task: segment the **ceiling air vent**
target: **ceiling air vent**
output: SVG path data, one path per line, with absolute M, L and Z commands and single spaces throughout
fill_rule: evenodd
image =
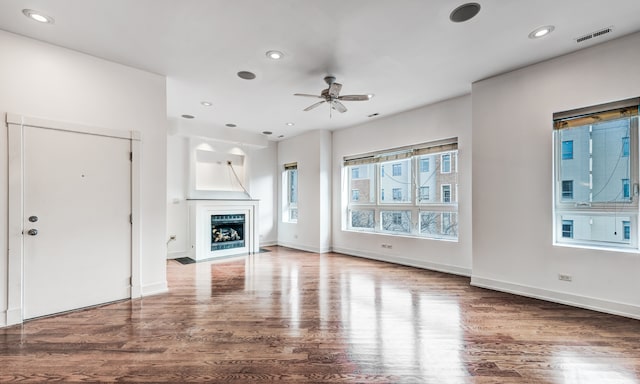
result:
M 612 32 L 613 28 L 612 27 L 608 27 L 603 29 L 602 29 L 588 34 L 577 38 L 575 42 L 579 43 L 598 37 L 606 34 Z

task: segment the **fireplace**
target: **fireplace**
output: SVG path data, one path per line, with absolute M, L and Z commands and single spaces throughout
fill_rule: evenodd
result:
M 259 252 L 258 209 L 258 200 L 189 199 L 189 214 L 190 218 L 191 248 L 190 257 L 198 261 L 220 257 L 255 253 Z
M 211 251 L 236 248 L 241 248 L 245 246 L 245 240 L 244 236 L 245 230 L 245 214 L 217 214 L 215 215 L 211 215 Z

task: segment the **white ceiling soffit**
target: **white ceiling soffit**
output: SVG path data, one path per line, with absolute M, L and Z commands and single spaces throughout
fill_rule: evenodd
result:
M 639 30 L 640 1 L 636 0 L 482 0 L 480 13 L 469 21 L 458 23 L 449 21 L 450 12 L 466 2 L 446 0 L 328 0 L 318 1 L 284 0 L 5 0 L 0 2 L 0 29 L 27 36 L 131 66 L 167 76 L 168 117 L 175 120 L 184 114 L 196 116 L 179 124 L 197 126 L 197 131 L 209 128 L 217 132 L 240 131 L 260 136 L 263 131 L 272 131 L 269 141 L 316 129 L 337 129 L 367 122 L 372 114 L 386 116 L 470 92 L 472 82 L 625 35 Z M 293 97 L 294 93 L 319 94 L 326 86 L 323 77 L 331 74 L 343 85 L 340 94 L 375 94 L 370 101 L 344 101 L 347 112 L 330 111 L 327 103 L 307 112 L 302 111 L 315 101 L 311 97 Z M 40 11 L 56 20 L 51 26 L 27 19 L 21 11 L 26 8 Z M 554 25 L 554 32 L 538 40 L 527 37 L 537 27 Z M 612 32 L 575 44 L 578 37 L 610 27 Z M 257 76 L 254 80 L 243 80 L 236 75 L 240 71 L 251 71 Z M 284 58 L 272 61 L 265 53 L 270 50 L 282 51 Z M 201 101 L 211 102 L 211 106 L 202 106 Z

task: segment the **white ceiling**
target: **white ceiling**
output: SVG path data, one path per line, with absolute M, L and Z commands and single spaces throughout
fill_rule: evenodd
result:
M 474 0 L 483 7 L 476 17 L 464 23 L 451 23 L 448 15 L 465 0 L 102 0 L 2 0 L 0 4 L 0 29 L 27 36 L 131 66 L 167 76 L 167 111 L 170 120 L 185 125 L 252 132 L 273 131 L 271 138 L 288 137 L 313 129 L 337 129 L 370 121 L 369 115 L 375 113 L 386 116 L 470 92 L 472 82 L 625 35 L 640 30 L 640 0 Z M 326 86 L 322 77 L 333 74 L 343 86 L 341 94 L 375 93 L 373 100 L 344 102 L 349 110 L 344 115 L 333 111 L 331 119 L 326 104 L 308 112 L 302 111 L 316 99 L 292 96 L 296 93 L 318 94 Z M 25 8 L 35 9 L 55 18 L 54 25 L 41 24 L 28 19 L 20 12 Z M 555 25 L 555 32 L 536 41 L 528 38 L 530 32 L 541 25 Z M 613 32 L 579 44 L 575 40 L 578 36 L 612 26 Z M 285 52 L 285 58 L 276 62 L 267 58 L 265 52 L 273 49 Z M 240 79 L 235 73 L 243 70 L 254 72 L 258 77 L 251 81 Z M 189 113 L 197 118 L 188 121 L 179 117 Z M 199 103 L 204 100 L 213 102 L 213 107 L 204 107 Z M 227 123 L 237 124 L 237 128 L 226 128 Z

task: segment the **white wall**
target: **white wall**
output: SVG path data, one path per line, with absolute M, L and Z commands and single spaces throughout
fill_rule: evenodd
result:
M 277 143 L 264 141 L 264 146 L 253 145 L 244 147 L 225 142 L 219 141 L 212 137 L 207 138 L 197 137 L 188 138 L 181 135 L 170 135 L 167 140 L 167 156 L 168 160 L 167 175 L 168 180 L 167 191 L 167 237 L 168 247 L 167 258 L 187 257 L 190 253 L 189 214 L 187 198 L 222 198 L 244 199 L 248 198 L 235 179 L 229 176 L 226 164 L 222 167 L 225 177 L 218 186 L 213 185 L 211 190 L 194 190 L 196 183 L 194 169 L 196 168 L 194 150 L 203 144 L 214 150 L 213 154 L 218 154 L 222 160 L 243 157 L 244 165 L 234 167 L 252 199 L 259 199 L 259 228 L 261 245 L 272 245 L 277 243 L 277 186 L 278 176 L 276 171 L 277 155 Z M 216 183 L 215 169 L 210 169 L 210 175 L 201 175 L 208 179 L 209 184 Z M 170 235 L 176 235 L 176 240 L 169 241 Z M 192 178 L 188 177 L 191 172 Z
M 278 172 L 279 176 L 278 189 L 278 244 L 289 247 L 315 252 L 327 252 L 331 250 L 331 210 L 330 206 L 331 198 L 331 160 L 329 155 L 331 151 L 331 131 L 316 130 L 278 143 Z M 285 163 L 297 162 L 298 170 L 298 223 L 282 222 L 282 174 Z
M 463 96 L 389 117 L 377 119 L 369 123 L 333 132 L 333 201 L 332 205 L 333 219 L 333 250 L 342 253 L 465 275 L 471 275 L 471 147 L 471 96 Z M 342 230 L 343 203 L 341 194 L 342 184 L 342 164 L 344 156 L 353 155 L 443 139 L 458 136 L 459 152 L 459 241 L 455 242 L 378 234 L 351 232 Z M 382 249 L 381 243 L 392 244 L 392 249 Z
M 141 186 L 141 277 L 143 295 L 166 291 L 165 233 L 166 147 L 166 101 L 164 77 L 109 62 L 93 57 L 5 32 L 0 31 L 0 44 L 3 54 L 0 63 L 0 111 L 4 116 L 6 112 L 58 121 L 123 130 L 136 130 L 142 133 Z M 2 124 L 0 136 L 0 202 L 0 217 L 5 217 L 0 222 L 0 249 L 7 250 L 7 138 L 6 125 Z M 0 326 L 4 320 L 3 312 L 7 309 L 7 253 L 0 253 Z
M 640 318 L 640 254 L 552 246 L 552 113 L 640 96 L 640 48 L 640 34 L 635 34 L 526 68 L 475 83 L 473 87 L 473 269 L 472 284 Z M 573 275 L 573 282 L 558 281 L 558 273 Z

